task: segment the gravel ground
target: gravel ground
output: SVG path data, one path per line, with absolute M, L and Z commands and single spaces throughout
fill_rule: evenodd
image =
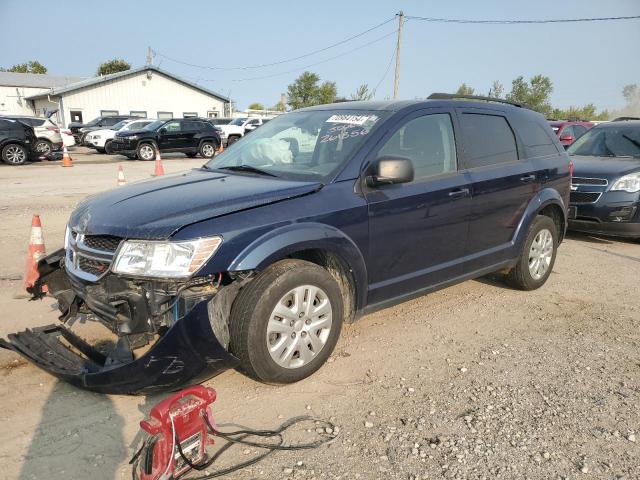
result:
M 447 478 L 474 479 L 592 479 L 640 479 L 640 297 L 638 290 L 640 243 L 571 234 L 561 247 L 555 268 L 546 286 L 534 292 L 514 291 L 492 278 L 467 282 L 367 316 L 345 329 L 330 362 L 311 378 L 287 387 L 265 386 L 231 370 L 206 383 L 219 391 L 213 410 L 220 426 L 232 423 L 271 429 L 291 416 L 307 414 L 332 420 L 338 428 L 330 445 L 311 451 L 276 453 L 257 465 L 227 477 L 237 479 L 424 479 Z M 128 460 L 137 442 L 138 422 L 161 397 L 130 397 L 94 395 L 71 387 L 4 352 L 0 357 L 0 477 L 27 479 L 130 479 Z M 56 321 L 51 300 L 28 302 L 13 297 L 19 289 L 31 213 L 41 212 L 48 250 L 61 244 L 65 220 L 75 203 L 84 195 L 115 186 L 116 164 L 113 158 L 78 151 L 73 169 L 62 169 L 56 164 L 35 164 L 20 168 L 0 167 L 0 210 L 3 220 L 0 230 L 0 308 L 4 313 L 0 333 Z M 128 180 L 148 178 L 154 166 L 150 163 L 122 161 Z M 169 172 L 200 165 L 201 161 L 175 156 L 164 161 Z M 219 466 L 246 460 L 259 452 L 252 448 L 236 448 Z M 314 424 L 291 434 L 291 439 L 309 440 L 319 435 Z

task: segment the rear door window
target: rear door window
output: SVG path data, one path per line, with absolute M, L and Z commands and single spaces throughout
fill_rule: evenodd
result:
M 460 119 L 467 157 L 468 169 L 513 162 L 518 160 L 518 152 L 514 134 L 509 124 L 504 116 L 499 115 L 475 113 L 462 113 Z

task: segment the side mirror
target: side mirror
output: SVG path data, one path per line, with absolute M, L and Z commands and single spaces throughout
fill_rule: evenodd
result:
M 573 143 L 574 139 L 575 138 L 571 135 L 563 135 L 560 137 L 560 141 L 562 142 Z
M 414 169 L 410 159 L 403 157 L 389 157 L 385 156 L 377 158 L 372 167 L 372 174 L 366 177 L 367 185 L 371 187 L 388 184 L 394 184 L 407 183 L 413 181 L 414 177 Z
M 160 128 L 158 131 L 159 134 L 166 134 L 167 132 L 166 128 L 162 127 L 164 128 Z

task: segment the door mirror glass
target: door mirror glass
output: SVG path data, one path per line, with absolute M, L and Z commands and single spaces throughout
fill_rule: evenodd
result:
M 412 162 L 409 158 L 401 157 L 384 156 L 378 158 L 374 164 L 372 170 L 372 174 L 367 177 L 367 184 L 371 187 L 388 184 L 396 184 L 412 182 L 414 179 L 414 170 Z

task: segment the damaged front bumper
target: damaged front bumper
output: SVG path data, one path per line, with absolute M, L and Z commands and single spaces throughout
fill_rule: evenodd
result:
M 51 374 L 78 387 L 101 393 L 114 394 L 145 394 L 178 389 L 188 384 L 201 382 L 227 369 L 238 366 L 238 360 L 227 351 L 214 332 L 215 326 L 220 324 L 221 312 L 229 311 L 232 298 L 222 289 L 220 297 L 224 302 L 216 304 L 208 300 L 199 301 L 181 318 L 160 332 L 156 341 L 145 353 L 136 358 L 103 353 L 62 325 L 52 325 L 31 329 L 9 335 L 7 340 L 0 339 L 0 347 L 12 350 Z M 44 284 L 50 290 L 60 288 L 62 270 L 59 251 L 39 261 L 38 267 L 43 279 L 37 291 L 32 291 L 35 297 L 39 296 Z M 73 315 L 74 301 L 66 290 L 60 296 L 54 293 L 64 314 L 60 317 L 65 321 Z M 226 291 L 237 292 L 237 286 Z M 118 340 L 119 345 L 126 336 Z

